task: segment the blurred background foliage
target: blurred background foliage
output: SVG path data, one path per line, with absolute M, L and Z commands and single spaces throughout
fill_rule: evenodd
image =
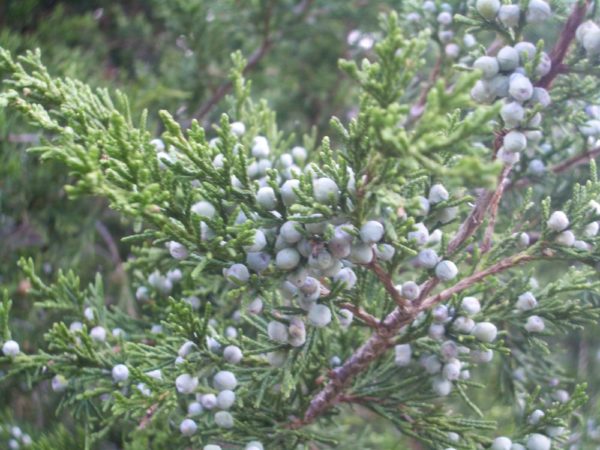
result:
M 156 119 L 158 110 L 169 109 L 182 124 L 196 117 L 207 127 L 227 108 L 220 95 L 227 93 L 232 51 L 240 50 L 251 61 L 246 75 L 252 82 L 254 97 L 266 99 L 277 113 L 280 128 L 301 135 L 314 127 L 318 136 L 329 132 L 328 123 L 332 115 L 345 119 L 355 114 L 355 87 L 338 68 L 339 58 L 356 58 L 369 53 L 380 13 L 420 2 L 349 0 L 218 0 L 0 0 L 0 45 L 17 54 L 38 47 L 52 75 L 69 76 L 96 86 L 120 89 L 129 96 L 133 112 L 148 108 L 151 125 L 157 135 L 162 131 Z M 41 139 L 19 117 L 5 116 L 0 108 L 0 283 L 15 301 L 13 318 L 19 322 L 13 327 L 24 352 L 35 348 L 45 321 L 27 300 L 28 283 L 21 276 L 16 263 L 21 256 L 33 257 L 41 272 L 50 279 L 59 268 L 75 268 L 85 284 L 99 271 L 105 276 L 107 301 L 115 303 L 132 298 L 121 263 L 127 258 L 127 247 L 119 240 L 130 232 L 132 225 L 108 209 L 104 200 L 92 198 L 69 200 L 63 188 L 70 176 L 60 164 L 40 161 L 25 150 Z M 77 448 L 77 439 L 63 429 L 53 429 L 55 405 L 45 389 L 29 390 L 27 383 L 0 390 L 0 405 L 6 405 L 0 423 L 18 423 L 33 435 L 43 430 L 54 434 L 50 442 L 64 441 L 65 448 Z M 588 380 L 591 399 L 581 420 L 583 433 L 590 430 L 590 449 L 598 445 L 595 424 L 600 401 L 597 352 L 599 328 L 573 334 L 555 345 L 568 348 L 571 369 L 564 380 Z M 364 433 L 371 433 L 372 448 L 394 448 L 399 435 L 376 421 L 369 427 L 359 424 Z M 498 392 L 481 391 L 481 398 L 502 399 L 502 380 L 498 379 Z M 501 420 L 505 406 L 500 401 L 489 413 Z M 370 414 L 347 415 L 349 421 L 364 421 Z M 555 35 L 550 28 L 531 38 Z M 588 170 L 584 168 L 567 176 L 580 177 Z M 548 270 L 539 282 L 553 278 Z

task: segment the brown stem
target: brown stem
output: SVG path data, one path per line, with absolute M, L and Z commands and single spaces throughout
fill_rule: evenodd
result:
M 290 424 L 290 428 L 298 428 L 310 423 L 337 402 L 338 397 L 349 383 L 353 377 L 365 370 L 371 363 L 385 353 L 391 344 L 391 339 L 402 327 L 411 323 L 420 312 L 448 299 L 453 295 L 467 288 L 488 276 L 493 275 L 522 263 L 534 259 L 529 255 L 523 253 L 507 258 L 486 269 L 472 275 L 460 281 L 450 288 L 446 289 L 435 295 L 421 299 L 405 311 L 398 306 L 384 319 L 381 325 L 361 347 L 341 366 L 331 371 L 331 378 L 327 385 L 314 396 L 303 418 Z
M 508 181 L 508 176 L 512 168 L 512 165 L 505 165 L 501 172 L 496 189 L 491 198 L 489 209 L 490 212 L 488 224 L 486 228 L 482 245 L 482 252 L 485 253 L 492 247 L 492 241 L 499 205 Z
M 474 207 L 465 221 L 462 223 L 452 241 L 448 244 L 447 253 L 449 255 L 455 253 L 466 240 L 475 233 L 475 232 L 482 224 L 486 213 L 494 193 L 488 190 L 484 190 L 479 196 Z
M 549 89 L 554 79 L 564 70 L 563 61 L 571 44 L 575 37 L 576 31 L 579 26 L 583 21 L 586 15 L 591 0 L 587 0 L 577 2 L 562 30 L 558 40 L 552 50 L 550 56 L 552 64 L 549 72 L 538 81 L 537 86 Z
M 396 288 L 390 275 L 378 264 L 374 258 L 372 262 L 368 266 L 375 274 L 382 284 L 388 293 L 392 298 L 398 307 L 404 310 L 407 305 L 407 300 L 402 297 Z
M 565 160 L 557 164 L 551 168 L 553 173 L 558 174 L 577 166 L 586 163 L 600 155 L 600 146 L 586 151 Z
M 359 307 L 351 303 L 343 303 L 339 304 L 340 308 L 345 309 L 353 313 L 354 316 L 357 317 L 370 327 L 376 329 L 380 326 L 380 321 L 366 311 Z

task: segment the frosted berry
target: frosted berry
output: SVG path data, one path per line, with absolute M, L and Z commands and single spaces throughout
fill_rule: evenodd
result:
M 379 260 L 384 261 L 391 261 L 395 254 L 395 249 L 392 245 L 388 244 L 379 244 L 374 247 L 375 255 Z
M 418 255 L 416 260 L 418 265 L 425 268 L 431 269 L 437 266 L 439 261 L 439 257 L 436 252 L 432 249 L 425 249 L 420 251 Z
M 335 281 L 341 283 L 344 289 L 348 290 L 352 289 L 355 285 L 357 281 L 356 275 L 352 269 L 348 268 L 343 268 L 333 277 Z
M 527 140 L 524 134 L 518 131 L 513 130 L 508 133 L 504 136 L 503 143 L 505 149 L 510 152 L 521 152 L 526 148 L 527 144 Z
M 474 68 L 482 71 L 484 78 L 491 78 L 498 73 L 500 69 L 498 61 L 496 58 L 489 56 L 480 56 L 473 64 Z
M 532 97 L 533 93 L 533 86 L 530 80 L 525 76 L 517 73 L 512 77 L 509 83 L 509 93 L 512 98 L 519 102 L 524 102 L 528 100 Z
M 439 184 L 435 184 L 430 188 L 428 199 L 431 204 L 435 204 L 449 199 L 449 194 L 443 185 Z
M 264 136 L 256 136 L 253 141 L 252 151 L 252 155 L 256 158 L 267 158 L 270 153 L 270 149 L 268 141 Z
M 499 0 L 477 0 L 476 4 L 476 8 L 479 13 L 483 17 L 488 20 L 493 20 L 498 13 L 501 5 Z
M 562 245 L 569 247 L 573 246 L 575 243 L 576 239 L 574 234 L 571 230 L 567 230 L 560 233 L 556 236 L 555 241 L 557 244 Z
M 533 434 L 528 437 L 527 443 L 527 450 L 550 450 L 551 446 L 551 440 L 547 436 L 540 434 Z
M 287 343 L 288 339 L 288 331 L 287 327 L 283 323 L 275 321 L 270 321 L 267 328 L 267 333 L 270 339 L 277 342 L 283 343 Z
M 600 226 L 597 222 L 594 222 L 587 224 L 584 230 L 584 235 L 587 237 L 593 237 L 597 235 L 599 230 Z
M 324 178 L 319 178 L 313 181 L 313 192 L 315 200 L 319 203 L 326 204 L 334 204 L 338 202 L 339 196 L 339 190 L 337 184 L 332 179 L 323 177 Z
M 359 234 L 361 239 L 364 243 L 371 244 L 378 242 L 382 239 L 384 232 L 384 227 L 380 222 L 376 221 L 369 221 L 361 226 Z
M 112 370 L 112 377 L 114 381 L 118 383 L 119 382 L 125 381 L 128 379 L 129 375 L 129 370 L 126 366 L 122 364 L 117 364 L 119 365 L 114 366 Z
M 53 377 L 51 381 L 51 387 L 53 391 L 59 393 L 65 391 L 68 386 L 68 380 L 62 375 L 58 374 Z
M 232 364 L 237 364 L 243 359 L 243 354 L 240 348 L 234 345 L 230 345 L 224 348 L 223 355 L 224 359 L 228 362 Z
M 525 111 L 523 107 L 517 102 L 511 102 L 503 105 L 500 114 L 505 124 L 509 128 L 513 128 L 519 126 L 524 119 L 525 115 Z
M 267 242 L 265 234 L 260 230 L 256 230 L 251 244 L 243 247 L 246 252 L 258 252 L 266 246 Z
M 419 246 L 423 246 L 428 242 L 429 236 L 429 232 L 425 224 L 421 223 L 417 223 L 413 226 L 415 231 L 410 231 L 407 235 L 408 240 L 414 240 Z
M 257 191 L 256 196 L 256 201 L 259 206 L 264 209 L 269 210 L 274 210 L 277 205 L 277 199 L 274 190 L 269 186 L 263 186 Z
M 462 316 L 458 316 L 452 325 L 453 329 L 461 333 L 467 334 L 471 332 L 475 326 L 474 320 L 468 317 Z
M 460 376 L 461 365 L 460 360 L 454 359 L 449 362 L 443 366 L 442 375 L 448 380 L 453 381 L 458 380 Z
M 189 253 L 186 247 L 182 244 L 174 241 L 170 241 L 168 244 L 168 249 L 172 257 L 179 260 L 185 259 L 188 257 Z
M 246 283 L 249 279 L 250 275 L 247 267 L 242 264 L 236 263 L 229 268 L 224 270 L 224 276 L 229 280 L 236 284 L 242 284 Z
M 501 71 L 512 71 L 518 67 L 520 60 L 518 51 L 514 47 L 510 46 L 503 46 L 499 51 L 496 57 Z
M 226 410 L 231 408 L 235 402 L 236 397 L 234 392 L 230 390 L 222 390 L 217 396 L 217 405 L 219 409 Z
M 9 340 L 4 343 L 2 347 L 2 351 L 4 355 L 9 357 L 13 357 L 17 356 L 20 352 L 20 348 L 18 343 L 13 340 Z
M 477 314 L 481 310 L 481 306 L 479 300 L 474 297 L 464 297 L 461 303 L 461 308 L 464 312 L 466 314 L 470 316 Z
M 261 442 L 257 441 L 252 441 L 247 444 L 244 450 L 264 450 L 264 448 Z
M 537 306 L 537 301 L 534 295 L 530 292 L 526 292 L 518 296 L 516 304 L 516 308 L 521 311 L 527 311 L 532 309 Z
M 228 371 L 219 371 L 213 378 L 213 384 L 214 388 L 220 391 L 223 390 L 234 390 L 237 385 L 237 380 L 235 376 L 232 372 Z
M 569 220 L 567 216 L 564 212 L 560 211 L 554 211 L 551 215 L 547 222 L 547 225 L 550 230 L 557 232 L 565 230 L 569 225 Z
M 178 350 L 178 355 L 183 358 L 184 358 L 190 354 L 193 350 L 196 344 L 191 341 L 187 341 L 182 344 Z
M 104 342 L 106 339 L 106 333 L 107 335 L 106 329 L 101 326 L 94 326 L 90 331 L 90 336 L 92 340 L 99 342 Z
M 187 436 L 191 436 L 196 433 L 197 429 L 197 425 L 192 419 L 186 418 L 181 422 L 180 427 L 180 431 L 182 435 Z
M 245 133 L 246 129 L 246 128 L 243 122 L 236 121 L 238 122 L 234 122 L 230 125 L 232 133 L 237 136 L 241 136 Z
M 208 201 L 203 200 L 196 203 L 191 207 L 191 211 L 195 214 L 209 218 L 213 218 L 216 213 L 215 207 Z
M 408 281 L 403 283 L 401 287 L 401 295 L 408 300 L 414 300 L 418 298 L 420 294 L 420 288 L 418 284 L 413 281 Z
M 545 327 L 545 325 L 544 320 L 540 317 L 535 315 L 529 317 L 525 325 L 525 329 L 530 333 L 538 333 L 544 331 Z
M 435 273 L 438 278 L 443 281 L 448 281 L 454 279 L 458 273 L 458 269 L 455 264 L 451 261 L 447 260 L 440 261 L 435 267 Z
M 290 270 L 294 268 L 299 264 L 300 260 L 300 253 L 296 249 L 290 248 L 286 248 L 277 252 L 276 259 L 276 264 L 277 268 L 284 270 Z
M 197 402 L 191 402 L 188 406 L 188 415 L 192 417 L 197 416 L 202 414 L 204 409 L 201 404 L 202 403 L 195 401 Z
M 252 270 L 257 273 L 261 273 L 267 269 L 271 261 L 271 257 L 269 253 L 263 252 L 250 252 L 246 254 L 246 263 L 248 267 Z
M 344 309 L 343 309 L 338 312 L 338 317 L 340 324 L 343 328 L 347 328 L 348 327 L 352 324 L 354 316 L 352 312 L 348 310 Z
M 281 227 L 279 231 L 284 241 L 289 244 L 294 244 L 298 242 L 302 239 L 303 235 L 301 231 L 302 225 L 297 222 L 291 221 L 286 221 Z
M 491 450 L 511 450 L 512 445 L 512 441 L 509 438 L 505 437 L 498 437 L 494 439 L 494 440 L 491 447 Z
M 412 350 L 410 344 L 401 344 L 394 347 L 395 353 L 395 357 L 394 361 L 397 366 L 401 367 L 405 367 L 411 363 L 412 354 Z
M 492 361 L 494 354 L 493 350 L 489 349 L 485 350 L 473 350 L 471 353 L 471 358 L 473 362 L 481 364 L 482 363 L 488 363 Z
M 316 327 L 321 328 L 327 326 L 331 321 L 332 317 L 331 310 L 327 306 L 318 304 L 314 304 L 310 309 L 308 315 L 308 319 L 311 324 Z
M 225 429 L 232 428 L 234 425 L 234 421 L 233 417 L 229 412 L 225 411 L 220 411 L 215 414 L 214 419 L 217 426 L 223 428 L 227 428 Z
M 530 42 L 524 41 L 515 44 L 515 48 L 519 54 L 522 64 L 533 59 L 537 52 L 536 46 Z
M 369 264 L 373 259 L 374 254 L 371 245 L 363 243 L 359 243 L 351 246 L 351 250 L 350 257 L 351 261 L 357 264 Z
M 495 340 L 498 332 L 497 327 L 493 323 L 487 322 L 481 322 L 477 323 L 471 333 L 474 336 L 479 340 L 486 343 L 490 343 Z
M 551 9 L 549 5 L 546 1 L 542 0 L 530 0 L 529 3 L 527 13 L 527 22 L 535 24 L 540 23 L 545 21 L 550 18 L 552 14 Z
M 519 5 L 502 5 L 498 13 L 498 17 L 502 24 L 507 27 L 512 28 L 517 27 L 519 23 L 520 15 L 520 9 Z
M 208 410 L 214 409 L 217 405 L 217 398 L 215 394 L 209 393 L 210 394 L 205 394 L 200 397 L 200 402 L 203 408 L 207 409 Z
M 301 319 L 297 318 L 293 318 L 290 320 L 290 324 L 287 331 L 289 335 L 289 344 L 295 347 L 301 347 L 306 341 L 306 331 L 304 323 Z
M 448 396 L 451 392 L 453 387 L 452 382 L 446 379 L 442 378 L 435 378 L 432 384 L 432 388 L 435 393 L 439 396 L 443 397 Z
M 280 188 L 280 193 L 284 204 L 288 207 L 298 202 L 298 197 L 295 191 L 299 189 L 300 185 L 300 181 L 296 179 L 292 179 L 286 181 Z
M 198 386 L 198 378 L 192 376 L 192 375 L 186 373 L 178 376 L 175 381 L 175 384 L 177 391 L 183 394 L 189 394 L 194 392 Z
M 528 423 L 533 425 L 537 425 L 540 421 L 545 415 L 545 414 L 542 410 L 538 409 L 536 409 L 529 415 L 528 419 Z

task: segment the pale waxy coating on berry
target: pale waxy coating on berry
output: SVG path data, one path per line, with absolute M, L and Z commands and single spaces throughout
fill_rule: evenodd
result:
M 334 204 L 338 202 L 339 196 L 339 189 L 337 185 L 334 181 L 329 178 L 322 177 L 324 178 L 319 178 L 313 181 L 313 192 L 315 199 L 318 203 L 327 204 Z
M 494 20 L 499 11 L 501 5 L 500 0 L 477 0 L 476 4 L 476 8 L 479 13 L 483 17 L 488 20 Z
M 118 383 L 119 382 L 125 381 L 128 379 L 129 375 L 129 370 L 126 366 L 122 364 L 117 364 L 119 365 L 114 366 L 111 373 L 112 373 L 112 377 L 114 381 Z
M 550 6 L 546 1 L 542 0 L 530 0 L 528 5 L 527 16 L 527 22 L 534 24 L 538 24 L 543 22 L 547 20 L 552 16 L 552 12 Z
M 283 343 L 287 343 L 288 339 L 288 330 L 286 325 L 280 322 L 274 321 L 270 321 L 267 328 L 267 333 L 270 339 L 277 342 Z
M 478 322 L 475 326 L 471 333 L 474 336 L 479 340 L 486 343 L 491 343 L 496 339 L 498 331 L 496 326 L 492 323 L 488 322 Z
M 547 222 L 547 225 L 550 230 L 557 232 L 565 230 L 569 226 L 570 222 L 567 216 L 564 212 L 560 211 L 554 211 L 551 215 Z
M 527 450 L 550 450 L 551 446 L 551 440 L 547 436 L 540 434 L 531 434 L 527 440 Z
M 228 371 L 219 371 L 213 378 L 213 387 L 219 391 L 226 390 L 234 390 L 237 386 L 237 380 L 235 376 L 232 372 Z
M 412 349 L 410 344 L 399 344 L 394 347 L 395 353 L 395 357 L 394 361 L 397 366 L 402 367 L 408 366 L 411 362 L 412 356 Z
M 520 9 L 519 5 L 502 5 L 499 10 L 498 14 L 498 18 L 503 25 L 510 28 L 518 27 L 520 16 Z
M 331 310 L 325 305 L 315 304 L 309 309 L 308 318 L 309 322 L 315 327 L 320 328 L 327 326 L 331 321 L 332 317 Z
M 538 333 L 544 331 L 545 327 L 545 325 L 544 320 L 540 317 L 536 315 L 533 315 L 528 318 L 526 323 L 525 326 L 526 331 L 530 333 Z
M 501 71 L 512 71 L 518 67 L 520 61 L 518 51 L 514 47 L 510 46 L 503 46 L 499 51 L 496 57 Z
M 470 316 L 474 315 L 480 312 L 481 308 L 481 305 L 478 299 L 474 297 L 464 297 L 461 303 L 461 308 L 464 312 L 466 314 Z
M 456 266 L 452 261 L 445 260 L 438 263 L 435 267 L 435 273 L 438 278 L 443 281 L 448 281 L 453 279 L 457 276 L 458 272 L 458 268 Z
M 269 210 L 274 210 L 277 206 L 277 199 L 274 190 L 269 186 L 263 186 L 257 191 L 256 196 L 256 201 L 259 206 L 264 209 Z
M 180 431 L 182 435 L 187 436 L 191 436 L 196 433 L 197 429 L 197 425 L 192 419 L 186 418 L 180 424 Z
M 199 381 L 197 377 L 193 377 L 192 375 L 186 373 L 178 376 L 175 381 L 175 384 L 177 391 L 183 394 L 189 394 L 194 392 L 198 386 Z
M 192 205 L 191 209 L 192 213 L 209 218 L 214 218 L 216 211 L 215 207 L 209 202 L 204 200 L 202 200 Z
M 512 445 L 512 441 L 509 438 L 501 436 L 494 439 L 493 444 L 492 442 L 491 450 L 511 450 Z
M 369 244 L 373 244 L 379 242 L 383 238 L 384 232 L 384 227 L 380 222 L 376 221 L 369 221 L 362 225 L 359 233 L 361 240 L 365 243 Z
M 13 340 L 9 340 L 5 342 L 4 343 L 2 347 L 2 351 L 4 355 L 9 357 L 13 357 L 17 356 L 20 352 L 20 348 L 18 343 Z
M 503 145 L 506 150 L 510 152 L 520 152 L 524 150 L 527 146 L 527 140 L 524 134 L 518 131 L 514 130 L 505 135 L 503 141 Z
M 498 60 L 496 58 L 489 56 L 481 56 L 473 63 L 473 67 L 482 71 L 484 78 L 491 78 L 495 76 L 499 72 L 500 68 Z
M 224 411 L 220 411 L 215 414 L 214 419 L 217 426 L 219 427 L 228 429 L 233 427 L 234 425 L 234 421 L 233 417 L 230 412 Z
M 535 297 L 532 293 L 528 291 L 520 295 L 519 296 L 515 305 L 518 310 L 523 311 L 529 311 L 537 306 L 537 301 Z

